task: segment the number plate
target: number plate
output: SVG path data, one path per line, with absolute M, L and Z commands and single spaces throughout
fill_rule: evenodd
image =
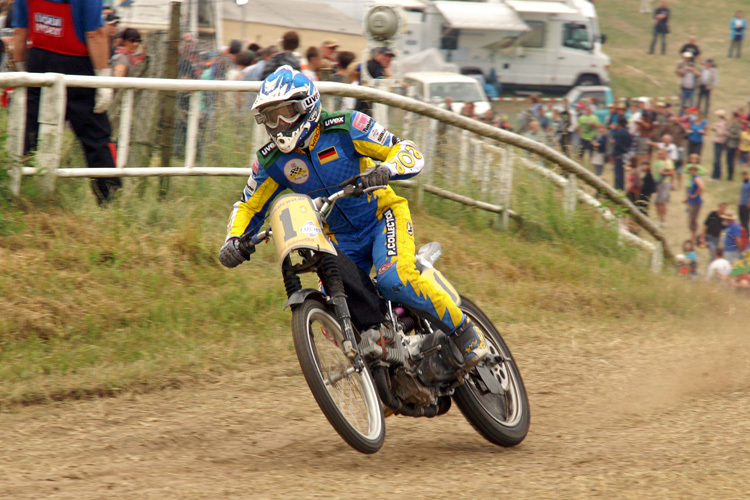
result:
M 279 197 L 272 207 L 270 215 L 270 222 L 279 260 L 282 264 L 285 257 L 293 250 L 304 248 L 336 255 L 336 250 L 326 235 L 320 223 L 310 197 L 296 194 L 288 194 Z

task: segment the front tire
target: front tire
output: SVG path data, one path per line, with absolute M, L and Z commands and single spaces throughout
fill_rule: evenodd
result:
M 461 296 L 460 308 L 483 333 L 488 344 L 491 356 L 501 356 L 505 360 L 491 366 L 486 360 L 478 366 L 486 365 L 502 387 L 502 394 L 490 393 L 475 368 L 470 374 L 466 382 L 457 388 L 453 397 L 461 412 L 473 427 L 484 437 L 491 442 L 500 446 L 509 447 L 519 444 L 526 436 L 530 423 L 530 411 L 526 391 L 519 371 L 510 351 L 498 331 L 484 313 L 473 302 Z
M 303 374 L 316 401 L 329 422 L 344 440 L 357 451 L 368 454 L 374 453 L 382 447 L 385 437 L 385 422 L 378 395 L 371 376 L 366 367 L 358 374 L 341 348 L 344 336 L 334 312 L 328 307 L 315 299 L 309 299 L 293 309 L 292 330 L 295 349 Z

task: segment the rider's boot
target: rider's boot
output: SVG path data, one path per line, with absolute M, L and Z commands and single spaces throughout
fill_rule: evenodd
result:
M 486 358 L 489 352 L 488 347 L 483 334 L 473 324 L 467 317 L 462 323 L 449 337 L 462 353 L 464 357 L 464 369 L 470 369 Z

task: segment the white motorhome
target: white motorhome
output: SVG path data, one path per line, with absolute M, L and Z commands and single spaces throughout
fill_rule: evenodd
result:
M 406 16 L 405 32 L 396 40 L 397 53 L 407 57 L 431 48 L 439 48 L 446 61 L 457 64 L 461 70 L 480 68 L 487 77 L 492 71 L 506 87 L 518 87 L 530 89 L 568 88 L 578 85 L 604 85 L 610 82 L 608 70 L 611 59 L 600 50 L 604 37 L 599 30 L 596 8 L 589 0 L 498 0 L 476 1 L 414 0 L 378 0 L 376 4 L 401 6 Z M 360 2 L 353 0 L 348 5 L 352 8 Z
M 405 55 L 438 46 L 446 59 L 462 68 L 480 68 L 488 75 L 493 70 L 505 86 L 529 88 L 566 88 L 578 85 L 608 84 L 610 59 L 601 50 L 602 36 L 599 31 L 595 6 L 587 0 L 499 0 L 495 2 L 434 1 L 426 3 L 423 10 L 407 9 L 408 22 L 405 35 L 399 39 L 401 49 Z

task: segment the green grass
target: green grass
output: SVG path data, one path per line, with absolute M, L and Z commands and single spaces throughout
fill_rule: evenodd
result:
M 222 372 L 294 357 L 290 336 L 290 313 L 282 310 L 285 298 L 273 246 L 262 246 L 251 261 L 231 271 L 220 266 L 217 257 L 230 207 L 239 195 L 244 179 L 174 178 L 167 199 L 159 199 L 157 179 L 127 180 L 122 198 L 104 210 L 95 204 L 86 179 L 60 179 L 54 196 L 44 196 L 36 179 L 24 179 L 21 199 L 11 201 L 6 191 L 0 195 L 0 407 L 52 400 L 154 390 L 208 378 Z M 445 249 L 438 266 L 461 292 L 475 300 L 515 343 L 539 331 L 588 328 L 593 323 L 634 328 L 646 333 L 652 328 L 696 320 L 707 311 L 747 308 L 743 297 L 665 274 L 651 275 L 645 255 L 617 242 L 615 232 L 590 211 L 581 207 L 571 219 L 562 214 L 560 192 L 530 173 L 515 171 L 513 206 L 525 219 L 507 232 L 498 230 L 498 217 L 428 195 L 413 215 L 417 244 L 439 240 Z M 618 95 L 661 95 L 674 92 L 676 82 L 672 70 L 679 57 L 646 56 L 651 21 L 637 13 L 637 1 L 598 2 L 602 28 L 611 37 L 605 48 L 613 58 L 613 85 Z M 726 24 L 735 6 L 726 0 L 712 3 L 715 20 L 701 28 L 699 41 L 707 54 L 717 53 L 722 80 L 715 107 L 744 103 L 744 81 L 740 63 L 722 61 Z M 247 165 L 246 144 L 228 127 L 222 127 L 222 147 L 205 150 L 212 163 L 229 166 Z M 702 20 L 705 3 L 684 0 L 672 3 L 675 13 L 669 49 L 675 51 L 695 25 L 683 24 L 682 19 Z M 66 139 L 67 165 L 83 165 L 78 146 L 70 138 Z M 646 70 L 660 85 L 627 69 L 628 63 Z M 734 185 L 717 188 L 718 196 L 734 194 Z M 435 184 L 450 188 L 449 179 L 435 179 Z M 0 190 L 8 173 L 0 168 Z M 0 130 L 4 129 L 5 115 L 0 115 Z M 411 198 L 410 190 L 398 190 Z

